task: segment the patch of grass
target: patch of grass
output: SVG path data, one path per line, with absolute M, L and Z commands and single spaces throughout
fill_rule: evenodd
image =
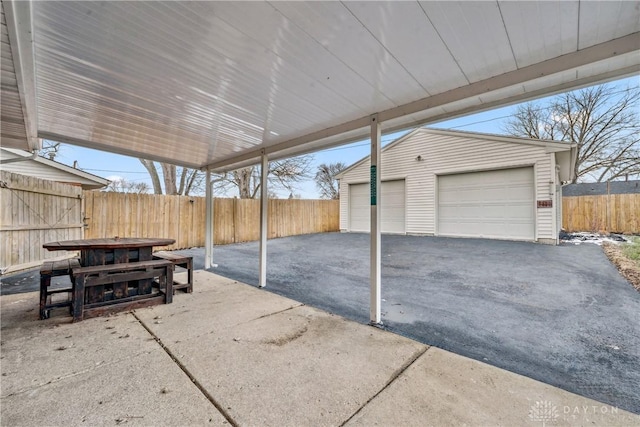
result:
M 640 237 L 632 237 L 630 241 L 622 246 L 622 251 L 624 256 L 629 259 L 635 261 L 640 264 Z
M 607 242 L 603 244 L 603 249 L 605 253 L 619 271 L 629 282 L 633 286 L 640 292 L 640 238 L 634 238 L 629 243 L 622 245 Z

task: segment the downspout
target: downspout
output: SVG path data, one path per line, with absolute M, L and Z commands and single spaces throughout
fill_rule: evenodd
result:
M 571 149 L 570 154 L 571 152 L 570 159 L 570 177 L 569 181 L 572 183 L 575 177 L 575 168 L 577 161 L 578 153 L 578 149 L 577 145 L 574 145 Z
M 560 232 L 562 232 L 563 226 L 562 212 L 563 206 L 562 186 L 562 182 L 560 179 L 560 175 L 561 169 L 560 165 L 556 164 L 555 167 L 555 186 L 554 203 L 556 204 L 554 208 L 556 218 L 555 219 L 555 225 L 556 229 L 555 236 L 555 244 L 559 246 L 560 240 Z

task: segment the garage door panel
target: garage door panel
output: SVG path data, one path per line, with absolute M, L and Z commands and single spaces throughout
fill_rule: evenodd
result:
M 369 185 L 367 184 L 349 185 L 349 201 L 350 211 L 349 215 L 350 229 L 352 231 L 369 231 L 370 215 L 370 200 Z
M 383 210 L 382 214 L 382 218 L 388 220 L 396 220 L 404 216 L 404 214 L 405 210 L 403 208 L 399 207 L 388 207 Z
M 505 219 L 507 206 L 502 203 L 497 203 L 495 204 L 484 204 L 482 211 L 482 218 L 485 220 L 501 220 Z
M 405 233 L 405 180 L 396 180 L 382 182 L 381 187 L 380 213 L 381 215 L 381 231 L 385 233 Z M 364 184 L 349 184 L 349 231 L 370 232 L 370 202 L 369 183 Z
M 438 234 L 445 235 L 467 237 L 480 237 L 533 240 L 535 219 L 534 208 L 534 190 L 533 167 L 441 176 L 438 180 Z
M 529 184 L 523 184 L 510 186 L 509 188 L 505 189 L 506 195 L 509 199 L 514 200 L 520 200 L 525 201 L 523 200 L 529 201 L 530 199 L 528 196 L 530 191 L 533 189 L 533 184 L 531 183 Z
M 522 222 L 525 223 L 531 223 L 535 220 L 533 210 L 531 204 L 527 203 L 521 203 L 519 204 L 515 204 L 510 206 L 513 218 L 510 220 L 516 223 Z M 522 221 L 518 221 L 519 218 Z
M 508 197 L 507 192 L 505 188 L 497 187 L 492 188 L 481 189 L 482 199 L 485 200 L 499 200 L 504 199 Z

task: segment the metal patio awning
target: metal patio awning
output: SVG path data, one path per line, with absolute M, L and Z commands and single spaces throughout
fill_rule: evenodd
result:
M 136 2 L 2 1 L 2 146 L 25 149 L 38 148 L 38 137 L 193 167 L 209 166 L 218 171 L 258 162 L 262 152 L 275 159 L 368 137 L 370 115 L 377 113 L 385 133 L 640 72 L 640 9 L 638 2 L 616 1 L 480 2 Z

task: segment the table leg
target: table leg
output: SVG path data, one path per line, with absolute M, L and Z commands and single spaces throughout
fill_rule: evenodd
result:
M 85 291 L 85 278 L 84 274 L 79 274 L 75 279 L 75 284 L 73 292 L 72 311 L 73 309 L 73 320 L 74 322 L 83 320 L 84 305 Z
M 127 297 L 129 293 L 128 290 L 130 283 L 128 282 L 113 283 L 113 298 L 116 299 Z M 129 262 L 129 248 L 124 248 L 120 249 L 114 249 L 114 264 L 125 263 Z
M 45 310 L 47 299 L 47 291 L 51 281 L 51 275 L 41 275 L 40 282 L 40 320 L 48 318 L 48 312 L 49 311 Z

